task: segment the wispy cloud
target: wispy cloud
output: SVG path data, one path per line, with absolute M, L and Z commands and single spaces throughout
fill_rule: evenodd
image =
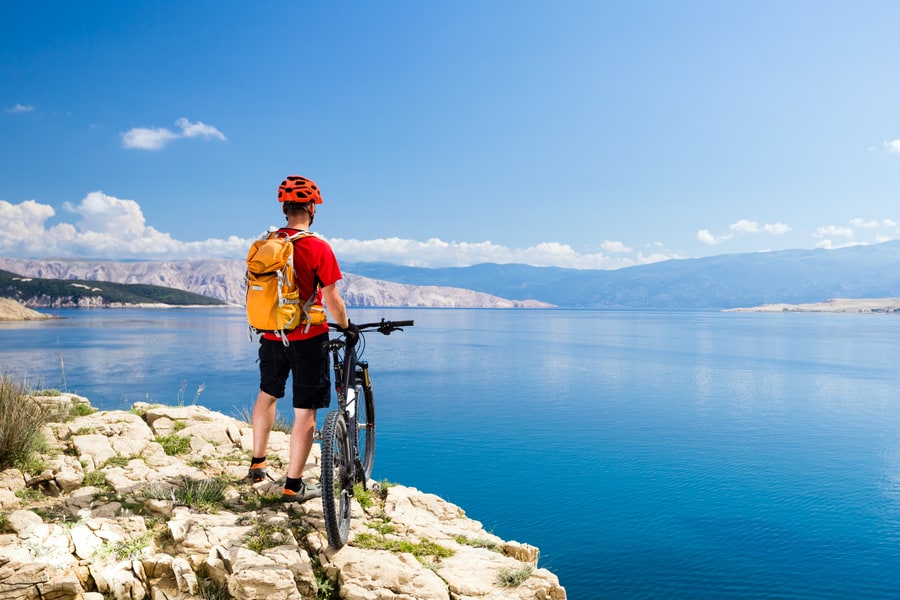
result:
M 879 243 L 896 239 L 900 236 L 900 228 L 898 222 L 890 218 L 880 219 L 866 219 L 858 217 L 849 220 L 849 226 L 843 225 L 828 225 L 817 227 L 812 236 L 816 239 L 815 248 L 834 249 L 858 245 L 866 245 L 870 243 Z M 866 235 L 871 239 L 859 239 L 859 235 Z
M 88 194 L 77 203 L 65 203 L 62 209 L 73 217 L 51 226 L 48 222 L 58 214 L 53 207 L 30 200 L 15 205 L 0 199 L 0 255 L 14 257 L 135 259 L 244 258 L 252 240 L 231 236 L 226 239 L 211 239 L 189 242 L 177 240 L 147 224 L 142 209 L 135 200 L 117 198 L 98 191 Z M 341 262 L 382 261 L 426 267 L 465 266 L 486 262 L 512 263 L 585 269 L 609 269 L 661 261 L 681 257 L 656 246 L 649 252 L 636 252 L 617 240 L 602 242 L 603 252 L 580 252 L 568 245 L 556 242 L 545 242 L 526 248 L 512 248 L 491 242 L 468 242 L 446 241 L 435 238 L 424 241 L 396 238 L 370 240 L 334 239 L 329 240 Z
M 893 140 L 884 142 L 883 145 L 886 150 L 891 153 L 900 154 L 900 139 Z
M 13 106 L 4 109 L 5 112 L 12 114 L 18 114 L 30 112 L 34 111 L 34 107 L 30 105 L 23 105 L 18 103 Z
M 697 232 L 696 237 L 698 241 L 707 245 L 716 245 L 732 239 L 739 234 L 756 234 L 767 233 L 771 235 L 782 235 L 791 231 L 791 227 L 780 222 L 772 224 L 761 224 L 755 221 L 743 219 L 728 226 L 728 231 L 717 236 L 713 234 L 707 229 L 702 229 Z
M 175 123 L 180 131 L 175 131 L 165 128 L 134 128 L 122 134 L 122 146 L 129 149 L 160 150 L 172 141 L 183 138 L 203 137 L 207 139 L 215 138 L 225 142 L 226 136 L 215 127 L 201 122 L 191 123 L 187 118 L 180 118 Z

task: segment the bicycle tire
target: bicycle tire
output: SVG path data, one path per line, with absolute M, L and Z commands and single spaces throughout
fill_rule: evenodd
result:
M 351 514 L 351 503 L 353 495 L 353 461 L 350 457 L 349 444 L 346 424 L 341 411 L 332 411 L 326 417 L 322 431 L 321 450 L 321 476 L 323 515 L 329 545 L 336 549 L 343 547 L 348 540 Z
M 371 478 L 374 462 L 376 438 L 374 393 L 373 389 L 365 389 L 361 384 L 357 384 L 358 409 L 357 414 L 357 431 L 358 447 L 360 455 L 360 462 L 363 468 L 361 475 L 362 479 L 366 481 Z

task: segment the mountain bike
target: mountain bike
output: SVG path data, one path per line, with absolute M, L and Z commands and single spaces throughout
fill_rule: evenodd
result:
M 414 321 L 382 321 L 357 325 L 360 335 L 356 345 L 348 345 L 344 334 L 326 343 L 331 356 L 339 408 L 327 414 L 321 432 L 321 477 L 323 513 L 329 545 L 337 550 L 346 544 L 349 533 L 354 484 L 361 483 L 365 489 L 373 468 L 376 436 L 374 394 L 368 362 L 360 360 L 365 348 L 364 332 L 376 332 L 386 335 L 414 325 Z

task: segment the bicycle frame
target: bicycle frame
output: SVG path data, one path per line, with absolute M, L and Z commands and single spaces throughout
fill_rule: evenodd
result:
M 346 337 L 329 340 L 326 347 L 332 358 L 336 392 L 338 399 L 338 410 L 329 412 L 322 430 L 321 440 L 322 460 L 321 479 L 323 491 L 323 513 L 329 544 L 335 548 L 341 548 L 346 542 L 349 534 L 351 506 L 355 484 L 360 483 L 366 488 L 374 460 L 375 434 L 374 395 L 367 362 L 359 359 L 365 347 L 363 332 L 374 331 L 387 335 L 404 327 L 413 325 L 414 321 L 386 321 L 382 318 L 381 322 L 357 325 L 360 335 L 355 344 L 346 344 Z M 360 448 L 359 434 L 361 427 L 366 429 L 365 446 Z M 365 413 L 364 425 L 360 426 L 359 413 Z

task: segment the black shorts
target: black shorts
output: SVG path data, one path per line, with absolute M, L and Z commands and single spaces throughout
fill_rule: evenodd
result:
M 261 337 L 259 352 L 260 390 L 279 399 L 284 396 L 288 375 L 292 375 L 293 407 L 303 409 L 315 409 L 328 407 L 330 403 L 330 362 L 325 343 L 330 339 L 327 332 L 315 337 L 304 340 L 292 341 L 286 348 L 280 340 L 269 340 Z

